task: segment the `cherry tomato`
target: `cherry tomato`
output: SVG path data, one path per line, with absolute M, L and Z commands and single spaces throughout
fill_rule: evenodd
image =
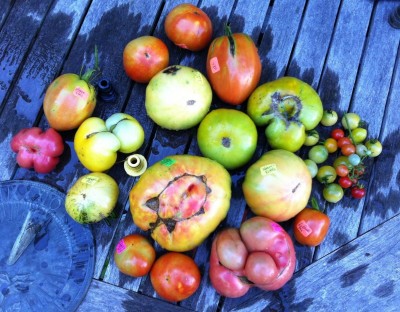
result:
M 344 137 L 340 138 L 337 142 L 338 148 L 342 148 L 343 146 L 348 144 L 352 144 L 352 142 L 350 138 L 348 137 Z
M 306 146 L 313 146 L 318 143 L 320 137 L 318 132 L 317 131 L 313 129 L 314 130 L 306 131 L 306 138 L 304 144 Z
M 325 200 L 331 203 L 336 203 L 342 199 L 344 195 L 344 193 L 343 189 L 339 184 L 335 183 L 330 183 L 325 186 L 323 190 L 323 196 Z
M 334 168 L 336 168 L 340 165 L 345 165 L 349 170 L 353 168 L 353 167 L 349 161 L 347 156 L 344 156 L 342 155 L 340 156 L 334 160 L 333 165 Z
M 362 186 L 354 186 L 351 190 L 351 194 L 353 198 L 358 199 L 360 199 L 364 197 L 366 193 L 365 188 Z
M 381 154 L 382 150 L 382 145 L 379 140 L 374 139 L 370 139 L 372 140 L 368 140 L 365 144 L 366 148 L 370 151 L 370 157 L 375 157 Z
M 327 149 L 329 153 L 333 153 L 337 151 L 338 147 L 337 145 L 337 141 L 336 140 L 332 138 L 329 138 L 325 140 L 324 145 Z
M 341 147 L 341 153 L 345 156 L 349 156 L 355 153 L 356 149 L 354 145 L 352 144 L 346 144 Z
M 343 130 L 339 128 L 335 128 L 337 129 L 333 129 L 331 133 L 331 137 L 336 140 L 340 140 L 339 139 L 344 137 L 345 135 L 345 134 L 344 130 Z
M 349 172 L 349 171 L 348 167 L 344 164 L 341 164 L 336 167 L 336 172 L 338 176 L 343 177 L 347 176 Z
M 327 165 L 326 165 L 319 168 L 316 176 L 318 181 L 324 184 L 326 184 L 334 182 L 337 176 L 335 168 L 331 166 Z
M 176 252 L 168 252 L 157 259 L 154 264 L 150 272 L 150 278 L 153 286 L 158 295 L 167 300 L 174 302 L 181 301 L 191 296 L 198 288 L 200 284 L 201 278 L 200 270 L 192 258 L 184 254 Z
M 364 128 L 357 128 L 353 130 L 352 131 L 352 139 L 354 139 L 354 144 L 358 144 L 362 142 L 366 139 L 367 135 L 367 130 Z
M 324 239 L 328 231 L 330 224 L 330 220 L 328 216 L 322 212 L 313 208 L 305 208 L 295 217 L 293 225 L 294 227 L 294 235 L 296 240 L 301 244 L 309 246 L 316 246 L 320 244 Z
M 323 115 L 321 120 L 321 124 L 324 126 L 333 126 L 338 120 L 338 115 L 336 111 L 332 110 L 324 110 Z
M 182 48 L 192 51 L 199 51 L 207 47 L 210 42 L 211 42 L 213 30 L 212 23 L 207 14 L 199 8 L 192 4 L 184 3 L 173 8 L 168 14 L 165 20 L 164 27 L 167 36 L 173 43 Z
M 362 176 L 365 172 L 365 165 L 361 164 L 357 164 L 359 165 L 354 166 L 353 171 L 352 169 L 353 175 L 354 175 L 358 177 Z
M 342 118 L 341 122 L 342 122 L 343 127 L 346 129 L 356 129 L 359 125 L 361 120 L 359 115 L 355 113 L 346 113 Z
M 322 145 L 316 145 L 311 148 L 308 153 L 308 158 L 314 161 L 315 163 L 320 164 L 327 160 L 328 156 L 328 151 L 326 147 Z
M 347 176 L 344 176 L 339 178 L 338 183 L 342 188 L 346 189 L 352 186 L 353 184 L 352 180 Z
M 131 234 L 121 239 L 117 245 L 114 254 L 114 260 L 119 270 L 123 273 L 134 277 L 138 277 L 146 275 L 150 270 L 154 262 L 156 257 L 156 253 L 154 248 L 147 239 L 143 236 L 139 234 Z
M 356 151 L 357 155 L 359 155 L 361 157 L 367 156 L 371 154 L 371 150 L 370 152 L 364 144 L 357 144 L 356 147 Z
M 305 161 L 304 159 L 305 164 L 307 165 L 308 169 L 310 172 L 312 178 L 314 178 L 317 174 L 318 170 L 318 166 L 317 165 L 314 161 L 310 159 L 306 159 Z
M 348 156 L 349 160 L 350 163 L 354 166 L 355 166 L 359 165 L 361 161 L 361 157 L 358 155 L 354 153 Z

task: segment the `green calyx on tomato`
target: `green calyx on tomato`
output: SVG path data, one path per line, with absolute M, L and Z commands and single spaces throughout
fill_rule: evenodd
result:
M 306 132 L 315 128 L 321 120 L 323 115 L 323 108 L 321 100 L 316 91 L 308 84 L 294 77 L 283 77 L 278 79 L 264 84 L 256 88 L 250 96 L 248 101 L 247 112 L 257 126 L 267 126 L 265 131 L 268 142 L 273 149 L 284 149 L 293 152 L 299 150 L 306 140 Z

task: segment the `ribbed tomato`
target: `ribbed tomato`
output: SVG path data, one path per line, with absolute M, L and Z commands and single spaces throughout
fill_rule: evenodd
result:
M 226 35 L 214 39 L 210 46 L 208 51 L 206 68 L 208 77 L 213 89 L 221 100 L 232 105 L 238 105 L 244 102 L 256 87 L 260 79 L 261 73 L 261 63 L 257 48 L 252 40 L 247 34 L 241 33 L 232 33 L 228 25 L 226 28 Z

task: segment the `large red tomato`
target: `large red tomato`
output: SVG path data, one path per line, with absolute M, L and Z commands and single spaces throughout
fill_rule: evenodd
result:
M 330 223 L 330 218 L 324 213 L 316 209 L 307 207 L 300 212 L 295 218 L 293 224 L 293 231 L 295 239 L 301 244 L 311 246 L 316 246 L 322 243 L 329 229 Z
M 208 77 L 212 87 L 220 99 L 229 104 L 238 105 L 244 102 L 256 87 L 260 79 L 261 73 L 261 63 L 256 46 L 250 37 L 243 33 L 232 33 L 228 25 L 226 28 L 226 35 L 214 39 L 210 46 L 208 51 L 206 68 Z
M 201 278 L 200 270 L 194 260 L 185 254 L 174 252 L 169 252 L 157 259 L 150 272 L 151 282 L 158 295 L 167 300 L 175 302 L 184 300 L 192 295 L 198 288 L 200 284 Z
M 175 44 L 182 48 L 192 51 L 199 51 L 207 47 L 207 45 L 211 42 L 213 29 L 211 20 L 206 13 L 199 8 L 189 3 L 185 3 L 177 6 L 170 11 L 165 20 L 164 26 L 167 37 Z
M 187 251 L 199 245 L 219 224 L 225 218 L 230 205 L 231 191 L 231 177 L 224 167 L 215 161 L 204 157 L 189 155 L 176 155 L 167 157 L 148 168 L 133 187 L 130 193 L 130 207 L 134 223 L 143 230 L 150 230 L 152 236 L 163 248 L 173 251 Z
M 311 193 L 312 181 L 311 175 L 306 165 L 302 159 L 294 153 L 284 150 L 271 150 L 262 155 L 260 159 L 250 166 L 246 172 L 244 181 L 242 185 L 244 196 L 247 203 L 253 212 L 258 215 L 266 217 L 278 222 L 287 220 L 293 217 L 307 205 Z
M 156 257 L 156 253 L 154 248 L 148 240 L 143 236 L 139 234 L 133 234 L 126 236 L 119 241 L 115 249 L 114 256 L 114 260 L 118 268 L 122 273 L 135 277 L 140 277 L 145 275 L 149 273 L 152 266 L 154 262 Z
M 76 129 L 86 119 L 92 115 L 96 104 L 96 92 L 94 87 L 86 75 L 82 76 L 72 73 L 66 73 L 55 79 L 47 88 L 43 104 L 44 113 L 51 127 L 60 131 Z
M 133 80 L 140 83 L 147 83 L 157 73 L 168 66 L 169 62 L 169 52 L 167 47 L 161 39 L 151 36 L 143 36 L 130 41 L 125 47 L 123 53 L 123 64 L 126 74 Z

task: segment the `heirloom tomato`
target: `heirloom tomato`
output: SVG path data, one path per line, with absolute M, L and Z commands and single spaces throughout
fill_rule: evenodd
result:
M 293 225 L 295 239 L 301 244 L 309 246 L 316 246 L 322 243 L 329 229 L 330 224 L 330 220 L 328 216 L 324 213 L 316 209 L 306 207 L 295 217 Z
M 205 76 L 199 71 L 190 67 L 178 65 L 172 65 L 156 74 L 150 81 L 146 89 L 145 106 L 147 114 L 155 123 L 164 128 L 171 130 L 182 130 L 191 128 L 199 124 L 200 122 L 208 112 L 210 108 L 212 100 L 212 90 L 210 85 Z
M 156 259 L 156 260 L 150 272 L 150 277 L 153 287 L 157 293 L 159 295 L 166 300 L 174 302 L 181 301 L 193 295 L 200 285 L 201 275 L 199 268 L 193 259 L 185 254 L 174 252 L 169 252 Z
M 306 206 L 311 192 L 312 180 L 310 172 L 304 161 L 299 157 L 293 153 L 285 150 L 272 150 L 267 152 L 247 169 L 244 181 L 242 185 L 245 199 L 250 208 L 255 214 L 263 216 L 279 222 L 288 220 L 293 217 Z
M 226 35 L 214 39 L 210 45 L 208 52 L 206 67 L 209 80 L 213 89 L 221 100 L 229 104 L 238 105 L 245 101 L 256 87 L 260 79 L 261 73 L 261 63 L 256 46 L 251 38 L 247 34 L 241 33 L 232 33 L 229 26 L 226 26 Z
M 169 12 L 165 20 L 164 27 L 167 36 L 173 43 L 182 48 L 192 51 L 199 51 L 207 47 L 212 38 L 213 29 L 211 20 L 206 13 L 194 5 L 189 3 L 184 3 L 176 6 Z
M 116 265 L 121 272 L 127 275 L 135 277 L 140 277 L 145 275 L 149 273 L 152 266 L 156 258 L 156 253 L 154 248 L 148 240 L 148 239 L 143 236 L 139 234 L 131 234 L 122 238 L 118 243 L 115 249 L 114 256 L 114 260 Z
M 12 139 L 10 143 L 12 150 L 17 153 L 17 163 L 23 168 L 32 168 L 39 173 L 47 173 L 53 170 L 59 162 L 64 149 L 64 143 L 60 134 L 54 129 L 50 128 L 45 131 L 38 127 L 33 127 L 31 128 L 25 128 L 19 131 Z
M 123 51 L 123 63 L 124 69 L 128 77 L 137 82 L 142 83 L 148 83 L 152 77 L 160 71 L 168 66 L 169 62 L 169 52 L 167 47 L 162 40 L 153 36 L 143 36 L 132 40 L 126 45 Z
M 219 224 L 226 216 L 230 205 L 231 191 L 231 179 L 227 170 L 217 162 L 204 157 L 189 155 L 173 155 L 165 158 L 149 167 L 133 187 L 130 193 L 130 208 L 134 223 L 143 230 L 151 230 L 151 235 L 163 248 L 173 251 L 187 251 L 199 245 Z
M 232 109 L 226 109 L 220 108 L 212 111 L 202 120 L 198 128 L 197 137 L 199 147 L 202 154 L 207 157 L 217 161 L 227 169 L 235 169 L 244 165 L 250 160 L 256 150 L 258 134 L 257 129 L 254 123 L 248 115 L 238 110 Z
M 249 219 L 241 225 L 239 229 L 233 228 L 228 228 L 223 230 L 218 233 L 213 241 L 211 249 L 209 274 L 211 283 L 218 293 L 225 297 L 236 298 L 245 295 L 251 287 L 258 287 L 264 290 L 275 290 L 280 288 L 292 277 L 296 263 L 296 257 L 293 243 L 288 233 L 277 223 L 267 218 L 257 216 Z
M 86 119 L 91 116 L 96 105 L 96 91 L 91 82 L 94 73 L 99 71 L 97 48 L 95 50 L 95 68 L 87 70 L 83 75 L 78 75 L 74 73 L 67 73 L 63 74 L 54 80 L 47 88 L 43 102 L 43 110 L 50 126 L 55 129 L 60 131 L 76 129 Z
M 306 132 L 315 128 L 319 123 L 323 115 L 323 108 L 321 100 L 316 91 L 308 84 L 294 77 L 283 77 L 276 80 L 263 84 L 255 89 L 248 99 L 247 112 L 257 126 L 267 126 L 265 132 L 268 142 L 273 149 L 284 149 L 293 152 L 299 150 L 306 140 Z

